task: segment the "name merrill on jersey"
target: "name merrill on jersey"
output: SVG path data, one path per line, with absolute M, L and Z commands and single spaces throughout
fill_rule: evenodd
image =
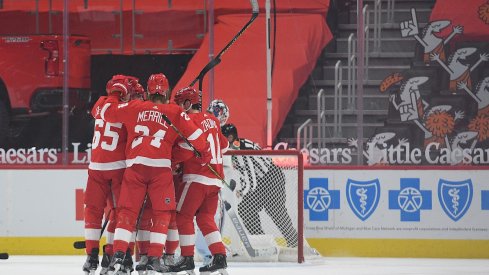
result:
M 208 130 L 212 128 L 217 128 L 217 126 L 216 122 L 212 119 L 205 119 L 201 122 L 202 128 L 202 129 L 205 133 Z
M 161 112 L 153 110 L 148 110 L 140 112 L 139 111 L 137 122 L 143 122 L 150 121 L 155 122 L 165 127 L 165 128 L 169 128 L 168 127 L 165 120 L 164 120 L 162 116 L 163 115 Z

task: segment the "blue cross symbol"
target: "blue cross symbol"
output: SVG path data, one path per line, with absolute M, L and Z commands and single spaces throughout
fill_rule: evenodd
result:
M 329 190 L 328 185 L 328 178 L 309 178 L 309 189 L 304 191 L 304 209 L 309 209 L 309 217 L 310 221 L 328 221 L 328 211 L 331 209 L 340 209 L 340 190 Z
M 481 193 L 481 209 L 484 210 L 489 210 L 489 190 L 482 190 Z
M 400 186 L 400 190 L 389 190 L 389 209 L 396 210 L 400 210 L 401 221 L 420 221 L 420 214 L 421 210 L 432 210 L 432 195 L 430 190 L 420 190 L 420 182 L 419 178 L 401 178 Z

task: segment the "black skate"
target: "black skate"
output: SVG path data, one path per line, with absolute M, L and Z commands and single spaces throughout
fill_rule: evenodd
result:
M 133 261 L 129 248 L 126 252 L 126 254 L 121 269 L 122 270 L 118 273 L 121 274 L 125 274 L 130 275 L 133 270 L 134 272 Z
M 83 271 L 84 271 L 86 275 L 94 275 L 99 263 L 98 255 L 99 253 L 99 249 L 97 248 L 93 248 L 92 251 L 87 257 L 86 261 L 83 266 Z
M 217 254 L 213 256 L 212 262 L 208 265 L 199 268 L 200 275 L 208 275 L 213 274 L 228 275 L 226 268 L 227 268 L 226 255 L 221 254 Z
M 140 260 L 137 266 L 136 267 L 136 271 L 137 271 L 139 275 L 146 275 L 147 273 L 148 256 L 144 254 L 141 254 L 140 256 Z
M 171 266 L 175 265 L 174 254 L 167 254 L 165 253 L 160 259 L 160 265 L 161 267 L 160 272 L 164 274 L 169 274 L 170 272 Z
M 108 275 L 109 267 L 111 258 L 110 255 L 105 252 L 105 249 L 106 245 L 104 245 L 103 248 L 104 253 L 103 254 L 101 264 L 101 268 L 100 275 Z
M 161 273 L 165 273 L 169 271 L 169 268 L 163 265 L 161 265 L 161 258 L 159 257 L 150 256 L 149 258 L 148 256 L 147 270 L 147 274 L 150 275 L 154 275 L 155 273 L 156 272 Z
M 120 274 L 119 271 L 126 271 L 123 269 L 123 265 L 125 257 L 125 253 L 121 251 L 117 251 L 112 258 L 110 263 L 109 266 L 109 275 L 113 275 Z
M 175 264 L 174 255 L 175 254 L 167 254 L 165 253 L 162 258 L 162 265 L 169 266 L 171 266 Z
M 179 272 L 186 272 L 181 274 L 185 274 L 190 275 L 195 275 L 194 271 L 195 267 L 193 256 L 181 256 L 178 262 L 171 266 L 169 272 L 173 274 L 175 274 Z

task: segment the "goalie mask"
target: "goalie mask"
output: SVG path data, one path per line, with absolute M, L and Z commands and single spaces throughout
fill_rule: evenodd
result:
M 217 99 L 215 99 L 210 103 L 208 109 L 206 110 L 210 113 L 214 114 L 214 115 L 220 122 L 221 127 L 226 123 L 230 115 L 228 106 L 221 100 Z

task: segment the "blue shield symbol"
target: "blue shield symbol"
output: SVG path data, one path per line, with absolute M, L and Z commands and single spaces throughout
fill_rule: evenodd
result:
M 451 182 L 440 178 L 438 186 L 438 195 L 440 203 L 442 208 L 445 212 L 452 220 L 457 221 L 464 216 L 467 211 L 470 207 L 471 202 L 473 194 L 473 188 L 472 183 L 470 179 L 464 181 L 458 182 Z
M 346 192 L 347 200 L 351 209 L 352 209 L 355 215 L 363 221 L 365 221 L 375 210 L 379 202 L 380 194 L 380 183 L 378 179 L 362 182 L 364 181 L 356 181 L 349 178 L 346 185 Z

